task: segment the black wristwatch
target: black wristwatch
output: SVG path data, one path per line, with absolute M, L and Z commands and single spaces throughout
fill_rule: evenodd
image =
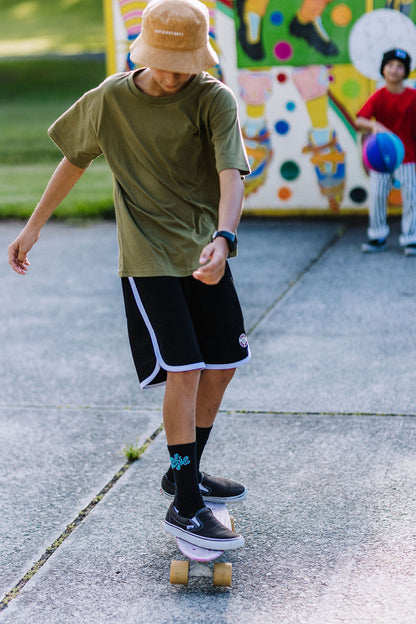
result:
M 231 254 L 236 251 L 237 247 L 237 236 L 235 233 L 228 231 L 223 230 L 219 230 L 214 232 L 211 239 L 213 241 L 218 237 L 222 237 L 226 239 L 228 246 L 229 250 L 229 254 Z

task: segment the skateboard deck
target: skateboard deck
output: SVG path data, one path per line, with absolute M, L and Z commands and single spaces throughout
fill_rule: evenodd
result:
M 214 560 L 221 556 L 225 552 L 222 550 L 217 550 L 202 548 L 188 542 L 181 538 L 175 537 L 179 549 L 189 561 L 180 561 L 174 560 L 171 562 L 170 575 L 170 582 L 173 584 L 188 584 L 189 577 L 198 577 L 207 576 L 213 578 L 214 585 L 227 586 L 231 586 L 232 568 L 232 564 L 223 562 L 215 562 L 213 570 L 205 564 Z M 233 530 L 233 520 L 230 516 L 225 503 L 206 503 L 210 508 L 217 519 L 228 528 Z

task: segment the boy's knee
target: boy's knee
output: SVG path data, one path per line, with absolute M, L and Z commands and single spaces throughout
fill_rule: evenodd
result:
M 237 368 L 232 368 L 230 369 L 225 369 L 207 370 L 205 371 L 215 383 L 226 385 L 230 382 L 234 375 Z

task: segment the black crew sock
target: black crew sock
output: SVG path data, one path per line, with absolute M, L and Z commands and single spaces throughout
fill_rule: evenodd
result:
M 209 437 L 213 426 L 206 428 L 196 427 L 196 457 L 199 480 L 201 479 L 201 475 L 199 469 L 201 457 Z M 170 481 L 174 481 L 174 474 L 172 469 L 170 466 L 166 474 Z
M 199 483 L 197 467 L 196 441 L 192 443 L 177 445 L 168 445 L 171 463 L 176 489 L 174 504 L 180 515 L 187 517 L 193 517 L 198 510 L 205 506 L 199 488 Z
M 199 470 L 201 457 L 207 442 L 212 429 L 212 425 L 211 427 L 205 428 L 196 427 L 196 443 L 197 463 L 197 467 L 199 478 L 199 482 L 201 478 L 201 475 Z

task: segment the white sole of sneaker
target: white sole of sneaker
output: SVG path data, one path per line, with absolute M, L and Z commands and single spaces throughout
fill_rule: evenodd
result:
M 196 535 L 171 524 L 165 520 L 164 525 L 165 531 L 174 536 L 184 540 L 190 543 L 205 549 L 223 551 L 235 549 L 244 546 L 244 540 L 243 536 L 237 536 L 236 538 L 224 540 L 217 540 Z
M 361 249 L 363 253 L 374 254 L 381 253 L 386 250 L 386 245 L 385 245 L 381 247 L 376 247 L 366 244 L 361 245 Z
M 233 497 L 223 498 L 206 496 L 201 492 L 203 500 L 206 502 L 217 503 L 222 503 L 226 504 L 243 501 L 247 496 L 247 490 L 240 495 Z
M 243 493 L 234 497 L 230 497 L 226 498 L 205 496 L 201 490 L 202 497 L 205 502 L 218 503 L 222 503 L 226 504 L 243 501 L 247 496 L 247 489 Z M 174 495 L 160 488 L 160 493 L 165 497 L 171 500 L 174 500 Z

